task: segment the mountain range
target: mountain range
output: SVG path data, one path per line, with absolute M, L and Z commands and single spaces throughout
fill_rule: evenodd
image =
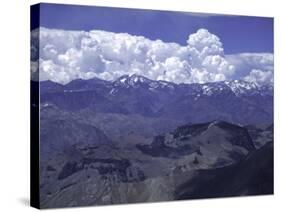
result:
M 134 75 L 129 76 L 125 75 L 114 81 L 107 81 L 96 78 L 86 80 L 78 79 L 64 85 L 49 81 L 44 81 L 40 83 L 41 106 L 52 104 L 62 109 L 70 111 L 79 111 L 87 109 L 99 113 L 130 115 L 139 115 L 143 117 L 154 118 L 162 118 L 172 120 L 182 121 L 182 123 L 198 123 L 216 120 L 221 120 L 241 124 L 272 123 L 273 117 L 273 85 L 258 86 L 253 83 L 238 80 L 217 82 L 201 84 L 176 84 L 164 81 L 154 81 L 142 76 Z
M 244 81 L 227 81 L 199 84 L 179 84 L 163 81 L 154 81 L 139 75 L 125 75 L 114 81 L 110 81 L 94 78 L 88 80 L 78 79 L 64 85 L 50 81 L 32 82 L 33 89 L 40 85 L 40 196 L 42 208 L 144 202 L 150 202 L 182 199 L 267 194 L 273 194 L 273 85 L 260 86 Z

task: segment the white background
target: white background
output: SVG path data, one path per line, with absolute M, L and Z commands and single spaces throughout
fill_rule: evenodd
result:
M 29 207 L 29 113 L 29 5 L 39 2 L 33 0 L 29 1 L 17 0 L 1 1 L 0 36 L 0 148 L 0 211 L 33 211 L 34 209 Z M 194 12 L 203 12 L 265 16 L 275 16 L 275 22 L 275 121 L 275 195 L 271 196 L 238 198 L 232 198 L 205 200 L 199 200 L 175 202 L 98 207 L 93 207 L 70 209 L 61 209 L 61 211 L 101 211 L 105 212 L 148 211 L 152 210 L 164 212 L 169 211 L 229 211 L 277 211 L 281 202 L 280 169 L 280 121 L 278 121 L 280 104 L 280 65 L 279 61 L 281 48 L 280 43 L 281 14 L 279 0 L 211 0 L 122 0 L 78 0 L 74 1 L 68 0 L 46 1 L 43 2 L 69 3 L 108 6 L 170 10 L 178 10 Z

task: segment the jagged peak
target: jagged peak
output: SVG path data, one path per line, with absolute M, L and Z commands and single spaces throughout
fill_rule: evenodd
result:
M 123 75 L 116 80 L 115 82 L 117 82 L 129 84 L 133 84 L 141 82 L 141 83 L 145 82 L 149 82 L 153 81 L 143 76 L 135 74 L 131 74 L 133 75 Z
M 56 85 L 63 86 L 70 88 L 74 86 L 77 88 L 83 87 L 84 88 L 90 88 L 97 84 L 104 85 L 113 89 L 120 87 L 127 88 L 143 88 L 148 89 L 152 92 L 156 92 L 164 88 L 166 89 L 173 90 L 177 88 L 189 88 L 190 93 L 199 97 L 203 95 L 211 96 L 224 93 L 232 93 L 237 96 L 246 95 L 254 95 L 258 94 L 265 95 L 273 95 L 273 85 L 257 85 L 257 83 L 240 80 L 225 81 L 213 82 L 209 82 L 202 84 L 195 83 L 189 84 L 183 84 L 185 83 L 177 84 L 171 82 L 160 80 L 153 80 L 141 75 L 135 74 L 125 75 L 120 76 L 117 80 L 113 81 L 109 81 L 97 78 L 87 79 L 80 79 L 74 80 L 67 84 L 63 85 L 54 82 L 48 81 L 40 82 L 45 87 L 51 86 L 52 87 Z

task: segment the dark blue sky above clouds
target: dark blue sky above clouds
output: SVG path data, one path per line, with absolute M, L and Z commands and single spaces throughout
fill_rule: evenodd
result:
M 238 16 L 217 15 L 193 13 L 147 10 L 125 9 L 105 7 L 83 6 L 55 4 L 41 4 L 40 26 L 50 28 L 70 30 L 83 30 L 87 31 L 96 29 L 114 32 L 126 32 L 133 35 L 141 35 L 153 40 L 160 39 L 165 42 L 175 42 L 185 46 L 189 34 L 196 32 L 200 28 L 205 28 L 220 38 L 224 46 L 224 50 L 226 54 L 246 52 L 273 52 L 273 18 L 260 17 Z

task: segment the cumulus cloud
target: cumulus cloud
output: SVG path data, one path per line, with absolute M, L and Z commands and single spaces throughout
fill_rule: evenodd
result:
M 196 32 L 188 36 L 186 47 L 175 43 L 166 43 L 160 40 L 150 40 L 141 36 L 135 36 L 125 33 L 117 33 L 95 30 L 87 32 L 85 31 L 70 31 L 41 28 L 32 32 L 32 58 L 33 72 L 37 67 L 40 71 L 40 80 L 51 80 L 60 83 L 65 84 L 77 78 L 87 79 L 95 77 L 107 80 L 114 80 L 123 75 L 128 74 L 139 74 L 154 80 L 162 80 L 171 81 L 177 83 L 200 83 L 234 79 L 237 73 L 236 66 L 240 60 L 234 56 L 225 56 L 223 46 L 219 38 L 205 29 L 200 29 Z M 265 70 L 260 66 L 261 62 L 265 67 L 272 66 L 265 61 L 256 60 L 257 67 L 250 69 L 247 73 L 249 75 L 252 69 Z M 38 34 L 40 37 L 40 44 L 38 48 Z M 40 56 L 38 61 L 38 52 L 40 52 Z M 257 76 L 252 73 L 252 77 Z
M 245 77 L 244 78 L 245 81 L 253 82 L 258 85 L 262 85 L 270 83 L 271 84 L 273 84 L 273 73 L 270 71 L 266 71 L 254 69 Z
M 234 65 L 236 69 L 235 72 L 235 79 L 243 79 L 247 81 L 253 82 L 257 84 L 272 84 L 273 82 L 274 76 L 273 71 L 274 73 L 274 58 L 273 54 L 269 53 L 244 53 L 240 54 L 232 55 L 227 55 L 226 58 L 229 62 L 230 64 Z

